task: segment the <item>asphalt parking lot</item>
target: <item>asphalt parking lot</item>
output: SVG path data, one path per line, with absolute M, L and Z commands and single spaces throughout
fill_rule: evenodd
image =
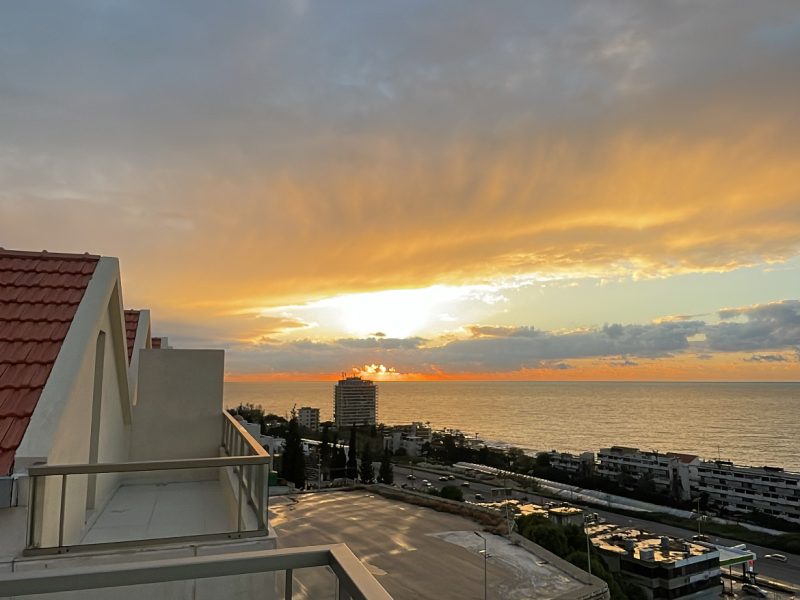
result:
M 477 600 L 484 597 L 484 576 L 483 540 L 472 532 L 481 530 L 477 524 L 466 518 L 383 498 L 364 491 L 326 492 L 274 499 L 271 508 L 271 524 L 277 532 L 279 548 L 345 542 L 396 600 L 416 600 L 422 598 L 449 600 Z M 534 597 L 545 600 L 582 587 L 582 583 L 500 537 L 482 533 L 487 538 L 488 554 L 487 566 L 488 597 L 515 600 Z M 321 568 L 295 572 L 295 598 L 333 598 L 333 576 Z

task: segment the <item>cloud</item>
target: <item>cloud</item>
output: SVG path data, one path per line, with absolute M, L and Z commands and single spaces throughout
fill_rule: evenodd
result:
M 262 4 L 246 2 L 224 9 L 212 1 L 193 4 L 191 20 L 180 5 L 144 2 L 53 8 L 48 22 L 28 3 L 7 3 L 0 14 L 0 52 L 11 59 L 0 87 L 2 143 L 0 150 L 0 214 L 7 246 L 97 251 L 122 258 L 126 289 L 140 303 L 166 312 L 202 299 L 218 306 L 245 300 L 274 304 L 334 293 L 398 288 L 526 274 L 654 277 L 687 272 L 723 271 L 797 256 L 800 237 L 799 172 L 796 59 L 800 46 L 794 3 L 777 1 L 765 6 L 740 3 L 721 13 L 712 5 L 585 2 L 562 7 L 510 2 L 488 16 L 484 6 L 448 2 L 414 5 L 380 2 Z
M 752 355 L 751 357 L 744 359 L 747 362 L 787 362 L 788 360 L 785 356 L 777 354 L 762 354 L 760 355 Z
M 800 346 L 800 300 L 785 300 L 785 301 L 742 307 L 719 310 L 719 317 L 724 321 L 708 329 L 706 334 L 709 347 L 715 350 L 730 351 L 749 351 Z M 743 322 L 729 322 L 733 319 L 743 319 Z

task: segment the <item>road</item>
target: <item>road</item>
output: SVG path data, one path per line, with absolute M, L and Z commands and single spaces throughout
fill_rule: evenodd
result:
M 749 550 L 753 551 L 759 559 L 756 563 L 755 568 L 758 575 L 796 585 L 800 585 L 800 556 L 777 550 L 746 543 Z M 395 481 L 398 485 L 415 483 L 417 489 L 421 489 L 421 480 L 426 479 L 435 487 L 440 488 L 446 485 L 460 485 L 465 481 L 469 481 L 470 487 L 461 487 L 466 501 L 475 501 L 475 493 L 481 494 L 487 501 L 491 501 L 491 490 L 498 487 L 472 478 L 466 479 L 458 474 L 454 481 L 440 482 L 440 473 L 413 468 L 414 475 L 417 479 L 413 482 L 407 479 L 412 469 L 404 466 L 394 465 Z M 588 511 L 595 512 L 610 522 L 645 529 L 654 533 L 689 539 L 698 532 L 643 519 L 633 518 L 593 507 L 587 507 Z M 553 502 L 553 498 L 548 498 L 527 492 L 515 492 L 513 497 L 519 499 L 526 497 L 532 502 L 539 504 Z M 712 542 L 720 545 L 731 546 L 745 543 L 735 539 L 713 537 Z M 763 558 L 766 554 L 778 553 L 787 557 L 789 562 L 783 563 Z

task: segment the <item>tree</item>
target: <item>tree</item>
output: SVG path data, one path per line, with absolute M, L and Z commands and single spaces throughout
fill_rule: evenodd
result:
M 388 485 L 392 485 L 394 480 L 393 477 L 393 467 L 391 461 L 391 453 L 387 448 L 384 452 L 382 460 L 380 465 L 378 477 L 378 483 L 383 483 Z
M 297 488 L 303 488 L 305 485 L 305 461 L 297 418 L 294 414 L 290 420 L 286 440 L 286 445 L 283 453 L 281 475 L 285 479 L 294 483 Z
M 363 448 L 361 457 L 360 474 L 360 479 L 362 483 L 369 484 L 374 482 L 375 475 L 370 448 L 370 444 L 366 443 Z
M 329 437 L 330 437 L 328 424 L 326 422 L 323 426 L 321 437 L 320 454 L 321 469 L 323 473 L 323 478 L 327 478 L 330 472 L 331 454 L 331 448 L 329 442 Z
M 357 451 L 356 450 L 356 428 L 351 426 L 350 433 L 350 438 L 346 466 L 346 478 L 356 480 L 358 476 Z
M 333 449 L 331 468 L 331 475 L 332 479 L 339 479 L 345 477 L 346 463 L 347 461 L 344 449 L 343 447 L 338 446 Z
M 460 487 L 449 485 L 443 487 L 438 495 L 442 498 L 456 501 L 463 502 L 464 500 L 463 493 Z

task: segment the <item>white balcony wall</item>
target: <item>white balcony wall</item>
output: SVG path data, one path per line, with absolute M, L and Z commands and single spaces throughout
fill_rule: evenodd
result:
M 222 427 L 221 419 L 224 367 L 224 350 L 142 349 L 139 354 L 138 400 L 133 412 L 133 431 L 131 443 L 131 460 L 136 461 L 213 457 L 219 455 Z

